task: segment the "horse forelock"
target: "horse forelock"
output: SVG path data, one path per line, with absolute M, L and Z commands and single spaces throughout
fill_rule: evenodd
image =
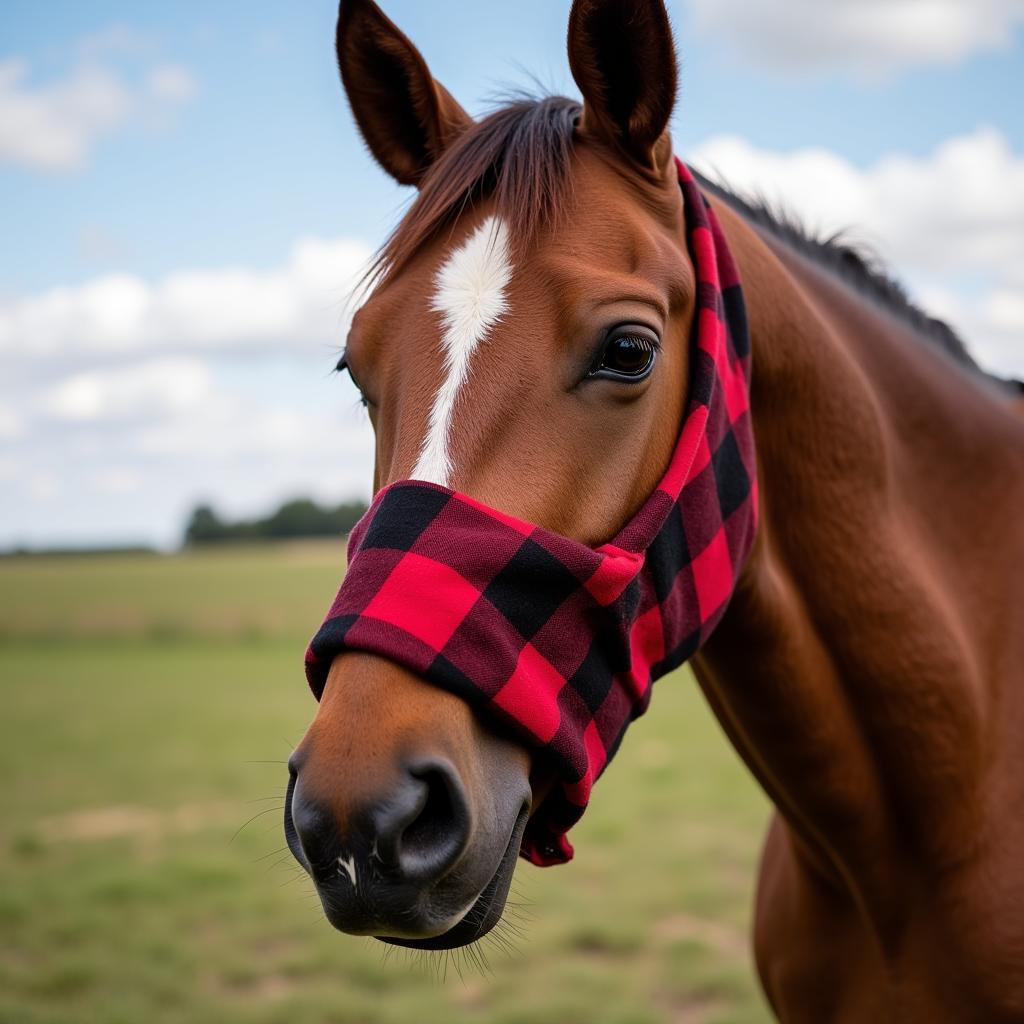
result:
M 508 246 L 513 254 L 519 253 L 542 226 L 552 223 L 565 208 L 572 189 L 570 157 L 581 104 L 564 96 L 537 98 L 519 97 L 475 123 L 454 140 L 428 172 L 410 209 L 373 260 L 369 274 L 372 283 L 382 282 L 401 271 L 427 243 L 455 225 L 460 216 L 482 198 L 493 199 L 494 213 L 509 226 Z

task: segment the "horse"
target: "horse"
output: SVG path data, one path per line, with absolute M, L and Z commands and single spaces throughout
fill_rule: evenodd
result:
M 741 280 L 750 350 L 749 419 L 756 444 L 756 529 L 712 634 L 688 658 L 701 689 L 728 738 L 775 806 L 761 858 L 752 941 L 760 984 L 782 1022 L 991 1022 L 1024 1020 L 1024 628 L 1024 429 L 1018 395 L 977 368 L 953 331 L 919 311 L 892 280 L 846 245 L 819 241 L 719 185 L 697 180 Z M 417 190 L 410 209 L 382 250 L 338 363 L 357 383 L 376 433 L 374 492 L 419 479 L 577 544 L 600 550 L 643 505 L 667 471 L 688 406 L 695 356 L 690 344 L 702 291 L 668 128 L 678 86 L 675 48 L 663 0 L 574 0 L 568 23 L 568 63 L 584 100 L 518 98 L 477 122 L 431 74 L 422 55 L 372 0 L 341 0 L 335 44 L 344 88 L 366 146 L 385 173 Z M 477 940 L 500 918 L 524 834 L 558 786 L 549 758 L 459 694 L 384 654 L 347 647 L 326 662 L 317 713 L 291 759 L 284 825 L 290 849 L 314 879 L 327 917 L 338 929 L 416 948 L 447 949 Z

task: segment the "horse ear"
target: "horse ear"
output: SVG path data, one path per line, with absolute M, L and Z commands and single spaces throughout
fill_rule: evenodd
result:
M 595 134 L 616 145 L 645 167 L 658 168 L 672 156 L 666 131 L 676 98 L 677 66 L 671 28 L 663 0 L 573 0 L 568 29 L 568 57 L 573 76 L 585 99 L 580 128 L 583 133 Z
M 432 76 L 421 54 L 372 0 L 341 0 L 337 25 L 336 48 L 341 78 L 361 134 L 378 163 L 401 184 L 416 185 L 454 137 L 472 123 L 468 114 Z

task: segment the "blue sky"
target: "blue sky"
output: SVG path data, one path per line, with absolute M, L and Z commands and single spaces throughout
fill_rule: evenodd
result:
M 108 47 L 103 63 L 130 73 L 160 60 L 180 64 L 195 77 L 200 93 L 165 126 L 119 132 L 97 144 L 84 174 L 46 175 L 10 166 L 0 169 L 4 222 L 17 242 L 0 252 L 0 281 L 5 289 L 31 289 L 85 279 L 101 268 L 121 268 L 117 244 L 130 254 L 132 269 L 144 275 L 238 260 L 270 266 L 300 234 L 354 235 L 375 243 L 406 198 L 367 158 L 350 120 L 338 82 L 333 50 L 334 1 L 296 4 L 215 2 L 199 4 L 7 3 L 0 12 L 5 55 L 27 58 L 36 85 L 64 77 L 87 39 L 119 25 L 139 35 L 134 45 Z M 672 5 L 682 66 L 682 94 L 674 125 L 679 151 L 722 131 L 738 134 L 761 147 L 783 150 L 820 144 L 862 167 L 893 149 L 922 156 L 944 139 L 986 123 L 998 127 L 1018 151 L 1024 147 L 1024 118 L 1020 106 L 1024 21 L 1016 27 L 1013 45 L 1002 53 L 979 53 L 959 63 L 870 78 L 846 73 L 768 73 L 734 56 L 726 40 L 698 31 L 686 4 Z M 504 84 L 523 85 L 533 73 L 551 91 L 575 92 L 563 53 L 567 5 L 546 0 L 470 5 L 454 0 L 431 3 L 395 0 L 385 7 L 427 56 L 433 70 L 472 112 L 479 112 Z M 82 253 L 81 239 L 98 227 L 116 242 L 106 260 Z
M 172 544 L 190 505 L 202 497 L 235 514 L 258 511 L 293 492 L 335 498 L 369 491 L 368 432 L 345 385 L 325 373 L 344 326 L 343 293 L 358 261 L 381 240 L 409 197 L 373 165 L 356 134 L 336 77 L 333 2 L 47 3 L 11 0 L 0 7 L 0 203 L 6 239 L 0 258 L 0 545 L 140 539 Z M 763 187 L 825 227 L 853 223 L 894 262 L 917 295 L 982 343 L 980 354 L 992 366 L 1023 375 L 1024 285 L 1024 5 L 1018 0 L 839 0 L 827 6 L 802 0 L 669 0 L 682 66 L 682 93 L 673 126 L 677 149 L 743 185 Z M 553 91 L 575 93 L 563 51 L 568 2 L 521 0 L 517 3 L 391 0 L 383 6 L 421 48 L 437 77 L 475 114 L 504 86 L 529 84 L 531 75 Z M 250 293 L 274 305 L 254 311 Z

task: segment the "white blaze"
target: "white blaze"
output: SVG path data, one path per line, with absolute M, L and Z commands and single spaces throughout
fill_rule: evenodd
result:
M 337 857 L 338 871 L 339 876 L 343 873 L 348 877 L 354 889 L 358 887 L 357 874 L 354 856 L 350 855 L 347 859 L 343 859 L 340 855 Z
M 506 290 L 512 271 L 509 255 L 507 224 L 492 215 L 480 225 L 467 241 L 450 255 L 438 271 L 432 308 L 442 314 L 444 365 L 444 376 L 435 396 L 427 431 L 412 478 L 447 485 L 452 468 L 449 450 L 450 427 L 458 394 L 468 375 L 469 362 L 474 351 L 507 309 Z

